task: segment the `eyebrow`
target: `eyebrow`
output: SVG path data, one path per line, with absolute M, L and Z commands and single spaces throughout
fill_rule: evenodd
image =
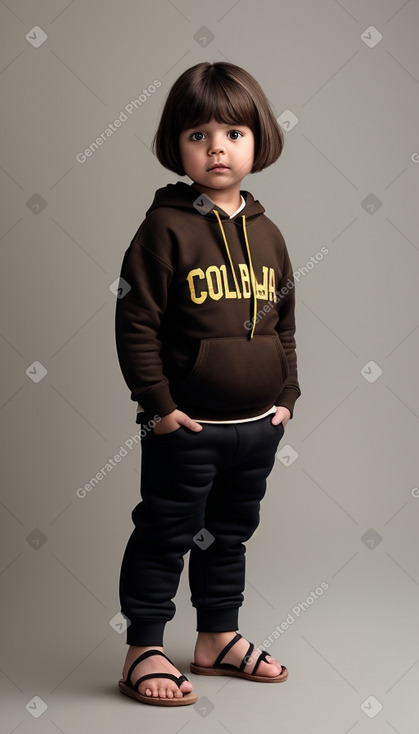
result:
M 244 123 L 236 122 L 234 122 L 230 123 L 216 123 L 222 127 L 226 128 L 230 128 L 235 126 L 240 127 L 246 127 L 248 126 Z M 186 132 L 190 130 L 194 130 L 207 127 L 211 123 L 203 123 L 201 124 L 199 123 L 191 127 L 185 128 L 184 127 L 183 132 Z

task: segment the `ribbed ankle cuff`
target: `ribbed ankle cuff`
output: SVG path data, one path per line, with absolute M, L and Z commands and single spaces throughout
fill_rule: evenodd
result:
M 238 630 L 239 607 L 231 607 L 229 608 L 196 608 L 196 616 L 197 622 L 196 631 L 201 632 L 220 632 Z
M 145 646 L 149 646 L 154 645 L 163 647 L 163 639 L 166 620 L 160 621 L 137 619 L 132 619 L 126 631 L 126 645 Z

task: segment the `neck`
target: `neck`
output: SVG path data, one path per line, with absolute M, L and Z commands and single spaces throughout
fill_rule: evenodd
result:
M 241 206 L 240 183 L 230 189 L 219 190 L 203 186 L 194 182 L 192 183 L 193 187 L 201 193 L 205 193 L 212 201 L 230 216 L 232 214 Z

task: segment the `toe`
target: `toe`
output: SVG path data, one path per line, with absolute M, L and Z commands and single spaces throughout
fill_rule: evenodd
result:
M 158 697 L 159 695 L 159 690 L 157 686 L 156 686 L 153 681 L 149 686 L 147 690 L 151 691 L 150 692 L 149 694 L 147 693 L 150 697 Z M 139 691 L 143 692 L 141 689 L 141 685 Z
M 179 698 L 188 693 L 192 690 L 192 684 L 188 681 L 183 681 L 180 688 L 175 683 L 159 681 L 156 680 L 156 683 L 153 682 L 148 684 L 144 684 L 144 688 L 140 685 L 139 692 L 148 696 L 149 697 L 172 698 L 177 697 Z
M 281 664 L 274 658 L 272 656 L 268 655 L 266 659 L 260 662 L 256 671 L 256 675 L 271 677 L 275 677 L 282 672 Z M 260 654 L 260 650 L 255 648 L 246 666 L 245 671 L 247 673 L 252 673 L 254 667 Z
M 282 670 L 282 665 L 276 659 L 269 655 L 266 659 L 264 666 L 266 669 L 266 675 L 270 675 L 275 676 L 281 674 Z
M 188 693 L 192 691 L 193 689 L 193 687 L 190 681 L 183 681 L 180 686 L 181 691 L 184 693 Z

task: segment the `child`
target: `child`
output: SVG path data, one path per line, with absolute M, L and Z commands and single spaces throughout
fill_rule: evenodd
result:
M 127 618 L 127 643 L 129 647 L 119 687 L 122 692 L 144 703 L 163 705 L 187 705 L 198 700 L 189 681 L 163 652 L 163 636 L 166 623 L 174 617 L 176 595 L 186 553 L 190 550 L 188 571 L 192 605 L 196 610 L 198 636 L 191 671 L 195 674 L 236 676 L 261 683 L 286 681 L 288 670 L 262 649 L 256 649 L 238 633 L 238 611 L 244 600 L 246 542 L 259 525 L 259 510 L 278 445 L 300 393 L 295 346 L 294 283 L 291 263 L 283 237 L 274 223 L 264 215 L 264 207 L 240 186 L 245 175 L 261 171 L 277 160 L 283 148 L 283 136 L 262 90 L 253 77 L 233 63 L 199 63 L 183 73 L 169 92 L 152 147 L 162 165 L 180 176 L 187 175 L 193 183 L 178 182 L 156 190 L 154 200 L 124 256 L 115 319 L 117 353 L 123 376 L 138 407 L 136 422 L 141 424 L 141 501 L 132 512 L 134 528 L 123 557 L 119 588 L 122 614 Z

